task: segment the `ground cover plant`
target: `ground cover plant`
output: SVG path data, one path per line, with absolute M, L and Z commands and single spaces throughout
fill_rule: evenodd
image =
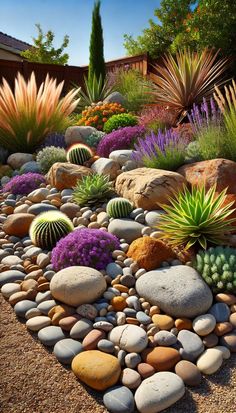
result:
M 104 127 L 103 129 L 105 133 L 111 133 L 111 132 L 120 128 L 122 128 L 130 126 L 134 126 L 138 123 L 137 118 L 137 117 L 131 114 L 127 113 L 123 113 L 115 115 L 114 115 L 109 118 L 104 125 Z
M 109 154 L 113 151 L 121 149 L 132 149 L 136 141 L 140 138 L 144 136 L 145 132 L 145 128 L 142 126 L 126 126 L 128 127 L 121 128 L 110 133 L 104 135 L 98 145 L 97 150 L 98 155 L 104 157 L 109 157 Z

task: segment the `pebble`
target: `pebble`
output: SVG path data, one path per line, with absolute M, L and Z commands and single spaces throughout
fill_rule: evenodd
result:
M 25 273 L 22 272 L 17 270 L 7 270 L 2 272 L 1 271 L 0 278 L 0 287 L 7 283 L 11 283 L 16 281 L 19 280 L 23 280 L 25 276 Z
M 93 350 L 97 348 L 97 345 L 99 341 L 105 337 L 105 333 L 102 331 L 95 329 L 93 329 L 87 334 L 83 340 L 82 345 L 84 350 Z
M 25 315 L 25 318 L 28 320 L 34 317 L 41 316 L 42 314 L 40 310 L 36 307 L 37 308 L 32 308 L 27 311 Z
M 150 324 L 152 320 L 151 321 L 151 317 L 148 316 L 145 312 L 139 311 L 138 311 L 136 315 L 137 320 L 142 324 L 146 325 Z
M 181 330 L 178 335 L 177 337 L 179 342 L 181 343 L 182 347 L 180 350 L 181 357 L 186 360 L 190 361 L 194 361 L 204 350 L 204 346 L 202 341 L 200 337 L 196 334 L 187 330 Z
M 49 255 L 41 252 L 41 253 L 37 255 L 36 263 L 40 268 L 44 268 L 50 263 L 50 259 Z
M 203 337 L 203 343 L 207 348 L 211 348 L 216 346 L 217 345 L 219 340 L 218 336 L 214 333 L 210 333 L 209 335 Z
M 215 298 L 216 301 L 219 302 L 227 304 L 229 306 L 235 304 L 236 304 L 236 296 L 232 294 L 226 293 L 220 293 L 216 295 Z
M 54 206 L 50 204 L 38 203 L 31 205 L 27 210 L 28 213 L 35 215 L 37 215 L 43 212 L 54 210 L 56 210 L 58 209 Z M 24 210 L 20 211 L 23 212 L 24 212 Z
M 120 379 L 123 385 L 130 389 L 135 389 L 139 386 L 141 382 L 141 378 L 140 374 L 136 371 L 132 369 L 128 368 L 126 368 L 122 371 Z
M 154 314 L 152 317 L 152 320 L 155 325 L 161 330 L 170 330 L 174 325 L 174 321 L 172 317 L 165 315 L 158 314 Z
M 26 323 L 26 327 L 30 330 L 35 332 L 40 330 L 45 327 L 49 326 L 51 324 L 51 320 L 49 317 L 40 315 L 41 316 L 34 316 L 34 317 L 27 320 Z
M 82 319 L 76 322 L 71 329 L 70 334 L 71 338 L 76 339 L 83 339 L 93 328 L 93 323 L 89 320 L 85 318 L 82 318 Z
M 70 364 L 74 357 L 82 351 L 83 351 L 82 345 L 79 341 L 71 339 L 72 338 L 64 338 L 56 343 L 54 347 L 53 351 L 59 362 L 63 364 Z
M 175 325 L 179 332 L 180 331 L 184 329 L 185 330 L 191 330 L 192 328 L 192 321 L 190 319 L 186 318 L 179 318 L 175 320 Z
M 221 351 L 222 353 L 223 359 L 229 359 L 231 355 L 230 351 L 227 347 L 223 346 L 219 346 L 221 345 L 214 347 L 216 349 Z
M 144 362 L 149 364 L 154 367 L 156 371 L 165 371 L 172 370 L 175 365 L 180 361 L 180 357 L 179 352 L 175 349 L 170 347 L 166 347 L 158 346 L 159 347 L 152 348 L 148 348 L 143 351 L 141 355 Z
M 236 328 L 236 313 L 232 313 L 230 316 L 229 320 L 233 327 Z
M 223 360 L 223 356 L 222 351 L 218 350 L 214 348 L 211 348 L 204 351 L 197 361 L 197 366 L 200 371 L 205 374 L 210 375 L 214 373 L 221 367 Z
M 134 276 L 130 274 L 126 274 L 128 275 L 122 275 L 120 279 L 121 284 L 125 286 L 129 287 L 129 288 L 134 286 L 136 281 L 135 280 Z
M 83 304 L 78 307 L 77 306 L 76 312 L 81 316 L 90 320 L 94 320 L 96 317 L 98 313 L 98 310 L 93 305 L 89 304 Z
M 105 406 L 110 413 L 133 413 L 135 408 L 134 403 L 134 398 L 132 392 L 127 387 L 119 385 L 120 386 L 112 387 L 106 391 L 103 397 L 103 402 Z
M 25 318 L 25 315 L 26 313 L 29 309 L 37 307 L 37 306 L 36 302 L 28 300 L 23 300 L 19 302 L 14 306 L 14 310 L 17 316 L 23 318 Z
M 138 411 L 142 413 L 156 413 L 166 409 L 182 398 L 185 392 L 185 387 L 183 381 L 180 377 L 175 374 L 171 372 L 159 372 L 144 380 L 136 391 L 135 394 L 135 400 Z
M 97 346 L 99 350 L 104 352 L 106 353 L 110 353 L 110 354 L 114 353 L 114 344 L 110 341 L 105 339 L 101 339 L 97 344 Z
M 115 353 L 117 349 L 117 357 L 121 366 L 124 366 L 125 362 L 125 358 L 127 353 L 125 352 L 127 351 L 121 350 L 120 351 L 118 346 L 115 346 Z
M 154 367 L 147 363 L 140 363 L 137 367 L 137 369 L 142 378 L 146 379 L 147 378 L 151 376 L 155 373 L 155 371 Z
M 1 292 L 4 297 L 8 298 L 13 294 L 17 292 L 21 291 L 21 288 L 19 284 L 13 283 L 7 283 L 3 285 L 1 289 Z
M 118 312 L 116 313 L 116 317 L 117 325 L 119 326 L 124 325 L 126 322 L 126 317 L 124 313 L 122 312 Z
M 43 302 L 44 301 L 52 300 L 52 296 L 50 290 L 48 291 L 42 292 L 38 292 L 38 293 L 35 298 L 36 303 L 39 304 Z
M 125 357 L 125 362 L 126 366 L 132 369 L 134 369 L 136 368 L 138 364 L 140 364 L 142 360 L 141 361 L 141 356 L 137 353 L 131 352 L 133 353 L 128 353 Z
M 147 346 L 148 342 L 147 334 L 143 329 L 138 326 L 126 324 L 125 325 L 116 327 L 109 333 L 108 338 L 111 341 L 116 345 L 118 345 L 121 349 L 130 352 L 140 353 Z
M 176 374 L 183 380 L 186 385 L 191 386 L 197 386 L 201 383 L 202 376 L 200 371 L 196 365 L 190 362 L 185 360 L 181 360 L 180 362 L 176 364 L 175 369 Z
M 133 308 L 134 310 L 139 311 L 141 310 L 141 306 L 139 300 L 137 296 L 131 296 L 126 299 L 126 302 L 130 308 Z
M 5 257 L 4 257 L 1 262 L 2 264 L 7 265 L 10 267 L 16 265 L 20 264 L 24 261 L 22 259 L 15 255 L 9 255 Z
M 228 321 L 229 319 L 230 314 L 230 310 L 228 306 L 224 303 L 216 303 L 210 308 L 208 312 L 214 316 L 216 320 L 217 323 L 222 322 Z
M 46 300 L 44 301 L 43 301 L 37 305 L 38 310 L 40 310 L 42 314 L 48 315 L 48 313 L 53 307 L 57 305 L 58 304 L 54 301 L 56 300 Z
M 113 328 L 113 324 L 107 321 L 97 321 L 97 322 L 93 324 L 93 328 L 96 328 L 104 331 L 107 332 L 111 331 Z
M 106 272 L 108 276 L 109 275 L 112 279 L 115 279 L 118 275 L 122 274 L 122 268 L 117 264 L 113 262 L 114 263 L 109 263 L 106 268 Z
M 231 323 L 229 322 L 223 322 L 225 323 L 221 322 L 223 323 L 217 323 L 215 327 L 214 332 L 217 336 L 222 336 L 230 332 L 231 330 L 232 332 L 233 327 Z
M 226 347 L 232 352 L 236 352 L 236 334 L 235 329 L 234 331 L 227 334 L 220 338 L 220 344 Z
M 61 328 L 57 326 L 49 326 L 42 328 L 38 333 L 38 337 L 41 343 L 45 345 L 46 346 L 53 346 L 60 340 L 64 339 L 66 337 L 65 336 Z
M 214 329 L 216 325 L 216 321 L 215 317 L 211 314 L 205 314 L 199 316 L 194 319 L 192 324 L 193 326 L 193 330 L 200 336 L 205 336 L 211 333 Z
M 156 345 L 165 346 L 170 346 L 174 345 L 177 341 L 177 337 L 172 333 L 171 332 L 162 330 L 162 331 L 157 332 L 154 336 L 154 342 Z

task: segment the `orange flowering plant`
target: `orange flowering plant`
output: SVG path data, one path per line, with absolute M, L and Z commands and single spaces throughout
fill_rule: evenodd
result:
M 112 116 L 116 114 L 118 114 L 126 112 L 126 111 L 121 104 L 117 103 L 100 103 L 102 104 L 98 104 L 90 106 L 82 112 L 82 116 L 78 123 L 78 125 L 92 126 L 99 130 L 103 130 L 104 123 Z

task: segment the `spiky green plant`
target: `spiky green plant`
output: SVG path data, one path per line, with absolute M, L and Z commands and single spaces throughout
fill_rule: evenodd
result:
M 133 206 L 129 200 L 121 197 L 117 197 L 119 198 L 114 198 L 109 201 L 106 209 L 109 216 L 115 218 L 124 218 L 128 216 L 132 211 L 133 210 Z
M 80 206 L 89 205 L 89 206 L 103 203 L 111 197 L 113 193 L 112 186 L 111 182 L 109 182 L 109 177 L 104 175 L 94 174 L 82 178 L 82 180 L 77 182 L 77 184 L 74 188 L 73 197 L 74 202 Z
M 212 247 L 205 251 L 200 250 L 197 255 L 195 260 L 192 264 L 195 269 L 200 273 L 205 281 L 213 291 L 214 293 L 225 292 L 231 292 L 236 293 L 236 248 L 218 246 L 216 247 Z
M 65 149 L 57 147 L 52 146 L 48 146 L 39 151 L 36 157 L 36 160 L 40 167 L 41 171 L 45 174 L 46 174 L 54 163 L 59 162 L 65 162 L 67 161 L 66 157 L 66 153 Z
M 163 233 L 162 238 L 167 240 L 168 243 L 173 246 L 185 246 L 187 250 L 194 245 L 199 243 L 202 248 L 206 249 L 208 243 L 221 244 L 225 242 L 225 237 L 234 228 L 231 224 L 236 221 L 227 217 L 235 210 L 231 208 L 234 202 L 225 204 L 227 188 L 217 195 L 215 185 L 206 192 L 205 186 L 193 186 L 191 190 L 186 187 L 180 192 L 173 197 L 169 199 L 170 205 L 161 205 L 166 213 L 162 215 L 158 227 Z
M 67 160 L 73 164 L 82 165 L 87 161 L 93 156 L 93 154 L 90 148 L 86 145 L 79 143 L 75 143 L 77 144 L 74 144 L 68 149 L 67 154 Z
M 33 244 L 43 249 L 49 250 L 53 248 L 60 239 L 70 233 L 74 228 L 73 224 L 66 214 L 59 211 L 47 211 L 38 215 L 32 222 L 29 230 L 29 234 Z
M 80 98 L 79 105 L 78 103 L 77 109 L 82 111 L 86 106 L 90 106 L 93 103 L 97 103 L 101 101 L 104 101 L 106 97 L 110 95 L 114 90 L 114 86 L 109 84 L 109 80 L 106 76 L 103 82 L 103 80 L 101 74 L 98 79 L 95 74 L 94 72 L 92 79 L 91 77 L 91 79 L 84 77 L 84 90 L 77 86 L 78 90 L 78 95 Z

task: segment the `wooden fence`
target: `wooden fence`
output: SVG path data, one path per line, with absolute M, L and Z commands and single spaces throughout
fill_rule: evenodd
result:
M 64 80 L 64 92 L 71 88 L 72 83 L 75 83 L 83 87 L 83 81 L 84 77 L 88 72 L 88 66 L 65 66 L 50 64 L 33 63 L 25 60 L 19 61 L 13 61 L 0 59 L 0 83 L 3 77 L 6 79 L 12 88 L 14 87 L 14 80 L 18 72 L 19 72 L 23 75 L 25 79 L 28 79 L 33 70 L 35 72 L 36 80 L 39 86 L 48 73 L 51 77 L 56 78 L 59 82 Z M 113 71 L 118 68 L 133 69 L 139 70 L 145 78 L 148 74 L 149 66 L 150 66 L 148 56 L 147 54 L 137 55 L 138 56 L 127 57 L 107 62 L 106 67 L 107 72 Z

